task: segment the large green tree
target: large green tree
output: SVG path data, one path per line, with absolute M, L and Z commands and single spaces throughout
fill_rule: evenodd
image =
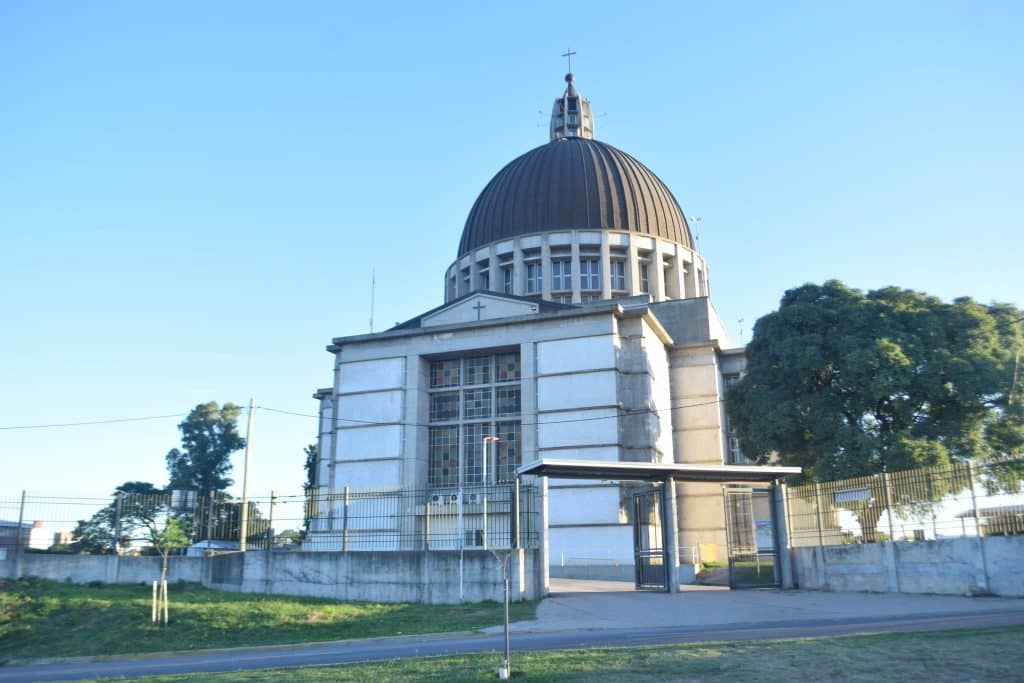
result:
M 117 486 L 113 494 L 114 500 L 87 520 L 80 520 L 72 533 L 73 540 L 69 547 L 72 551 L 90 554 L 113 554 L 118 546 L 127 547 L 135 540 L 140 540 L 137 530 L 153 522 L 165 507 L 166 493 L 147 482 L 130 481 Z
M 1012 395 L 1022 343 L 1021 310 L 1006 304 L 983 305 L 964 297 L 948 303 L 915 291 L 891 287 L 863 293 L 834 280 L 821 285 L 809 284 L 785 292 L 778 310 L 758 319 L 747 353 L 747 374 L 727 393 L 727 408 L 744 453 L 761 461 L 777 456 L 781 463 L 802 466 L 807 480 L 829 480 L 959 461 L 1006 462 L 1019 458 L 1024 441 L 1024 418 L 1019 397 Z M 1019 471 L 1008 480 L 1019 481 Z
M 222 492 L 234 482 L 228 476 L 232 467 L 229 456 L 244 447 L 246 441 L 237 432 L 237 423 L 242 408 L 229 402 L 220 407 L 215 401 L 196 406 L 178 426 L 182 436 L 182 449 L 175 448 L 166 454 L 166 461 L 170 479 L 168 488 L 195 491 L 204 498 L 215 492 Z

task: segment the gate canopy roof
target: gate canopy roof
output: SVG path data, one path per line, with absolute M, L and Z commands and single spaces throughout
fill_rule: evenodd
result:
M 715 465 L 672 463 L 653 463 L 544 458 L 521 466 L 516 470 L 518 475 L 544 476 L 569 479 L 623 480 L 636 481 L 664 481 L 671 476 L 675 481 L 688 482 L 743 483 L 748 482 L 769 482 L 800 473 L 801 467 L 766 465 Z

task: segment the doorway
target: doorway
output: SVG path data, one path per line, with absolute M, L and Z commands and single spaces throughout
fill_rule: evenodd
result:
M 730 588 L 778 588 L 781 584 L 778 562 L 777 530 L 771 489 L 760 489 L 744 487 L 726 487 L 724 491 L 724 498 L 729 581 Z
M 633 523 L 635 586 L 637 590 L 668 592 L 668 574 L 666 570 L 666 545 L 664 535 L 662 491 L 659 487 L 651 490 L 633 493 Z

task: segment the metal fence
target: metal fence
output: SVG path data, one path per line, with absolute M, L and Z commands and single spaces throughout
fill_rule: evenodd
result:
M 967 536 L 1007 535 L 1024 533 L 1024 461 L 980 466 L 966 463 L 881 474 L 787 488 L 788 526 L 791 546 L 833 545 L 887 541 L 918 541 Z
M 436 550 L 540 547 L 539 502 L 535 487 L 504 485 L 464 487 L 461 498 L 457 489 L 326 490 L 316 489 L 297 494 L 253 497 L 247 500 L 246 549 L 365 551 Z M 155 554 L 165 545 L 173 545 L 173 555 L 240 550 L 243 501 L 224 496 L 199 496 L 189 490 L 157 493 L 118 493 L 110 497 L 63 497 L 26 494 L 16 498 L 0 498 L 0 562 L 19 552 L 94 554 Z M 166 543 L 168 525 L 179 528 L 182 534 L 171 544 Z

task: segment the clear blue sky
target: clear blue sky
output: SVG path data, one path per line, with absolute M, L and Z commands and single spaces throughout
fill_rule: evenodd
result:
M 701 215 L 700 246 L 711 266 L 713 300 L 735 339 L 746 340 L 755 319 L 773 309 L 786 288 L 836 277 L 863 290 L 893 284 L 939 295 L 1023 304 L 1024 122 L 1024 4 L 1018 2 L 786 3 L 408 3 L 37 3 L 0 3 L 0 278 L 3 319 L 0 355 L 0 427 L 180 413 L 206 400 L 245 402 L 313 414 L 312 391 L 331 382 L 330 338 L 368 331 L 371 268 L 376 268 L 377 329 L 440 304 L 444 269 L 453 261 L 465 215 L 487 180 L 509 160 L 546 140 L 550 102 L 562 92 L 565 47 L 576 49 L 577 86 L 595 107 L 597 137 L 637 156 L 669 185 L 689 215 Z M 20 492 L 105 494 L 127 479 L 166 483 L 163 455 L 178 443 L 177 418 L 135 423 L 0 432 L 0 497 Z M 304 447 L 315 439 L 315 420 L 257 411 L 251 491 L 299 491 Z

